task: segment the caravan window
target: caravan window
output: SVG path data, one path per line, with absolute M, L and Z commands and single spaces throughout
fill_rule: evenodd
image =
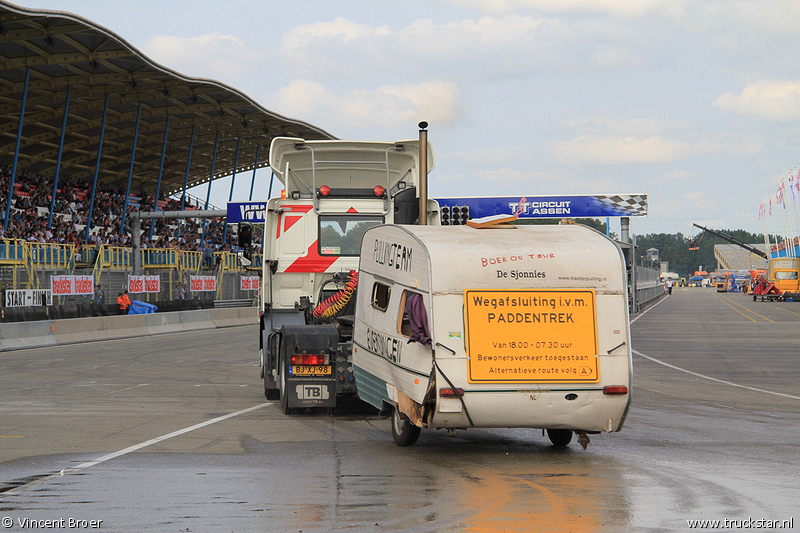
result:
M 431 340 L 427 314 L 422 294 L 409 291 L 404 291 L 401 299 L 400 312 L 398 318 L 398 333 L 409 338 L 408 342 L 418 342 L 424 345 L 431 344 Z
M 361 243 L 364 232 L 369 228 L 383 223 L 383 217 L 359 215 L 355 214 L 319 216 L 319 253 L 323 256 L 359 256 Z
M 388 307 L 390 292 L 390 288 L 389 286 L 379 282 L 375 282 L 373 286 L 372 295 L 372 307 L 384 312 L 385 312 Z

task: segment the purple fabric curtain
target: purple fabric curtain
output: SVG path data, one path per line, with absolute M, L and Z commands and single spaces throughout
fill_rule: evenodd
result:
M 430 345 L 432 341 L 429 332 L 427 314 L 424 304 L 422 295 L 415 293 L 408 293 L 406 299 L 406 311 L 412 331 L 412 334 L 407 343 L 418 342 L 424 345 Z

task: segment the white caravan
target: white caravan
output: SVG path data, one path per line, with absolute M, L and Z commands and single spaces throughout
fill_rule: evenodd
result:
M 502 225 L 492 227 L 383 225 L 367 229 L 362 240 L 353 343 L 353 363 L 360 398 L 392 416 L 392 431 L 397 445 L 414 445 L 422 428 L 544 428 L 555 446 L 567 445 L 576 431 L 584 447 L 590 433 L 621 431 L 629 408 L 632 371 L 626 265 L 620 246 L 601 233 L 582 225 Z

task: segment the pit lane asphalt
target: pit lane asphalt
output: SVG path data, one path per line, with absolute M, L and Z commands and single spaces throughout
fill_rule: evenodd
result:
M 633 321 L 634 375 L 633 406 L 622 433 L 596 435 L 585 452 L 575 443 L 565 450 L 554 450 L 537 430 L 468 430 L 449 438 L 446 432 L 424 430 L 416 446 L 402 449 L 393 444 L 388 422 L 358 403 L 334 412 L 310 412 L 288 417 L 264 399 L 257 363 L 257 326 L 0 353 L 0 491 L 0 519 L 12 518 L 11 531 L 23 531 L 20 520 L 102 520 L 101 531 L 683 531 L 689 519 L 791 519 L 797 508 L 797 440 L 800 435 L 800 337 L 800 303 L 757 303 L 743 295 L 703 289 L 678 289 Z

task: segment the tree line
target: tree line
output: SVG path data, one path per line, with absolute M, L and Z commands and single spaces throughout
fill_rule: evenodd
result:
M 641 235 L 636 235 L 636 259 L 637 265 L 649 266 L 646 250 L 653 248 L 659 250 L 659 262 L 668 262 L 670 271 L 688 279 L 698 270 L 714 271 L 717 266 L 717 261 L 714 255 L 714 246 L 718 244 L 731 244 L 727 240 L 704 231 L 698 230 L 702 232 L 695 236 L 686 236 L 679 232 L 675 234 L 669 234 L 665 233 Z M 765 243 L 763 234 L 755 234 L 742 230 L 734 230 L 710 228 L 726 234 L 746 244 L 761 244 Z M 589 226 L 605 234 L 606 230 L 606 223 L 597 219 L 574 219 L 575 223 Z M 559 224 L 559 219 L 519 219 L 517 224 Z M 690 239 L 698 249 L 690 250 Z M 618 239 L 616 233 L 612 232 L 608 235 L 614 239 Z

